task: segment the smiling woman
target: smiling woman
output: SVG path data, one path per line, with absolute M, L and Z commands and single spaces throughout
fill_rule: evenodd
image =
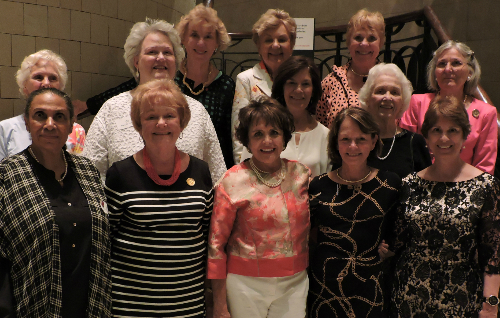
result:
M 114 163 L 107 173 L 105 190 L 109 201 L 110 221 L 112 230 L 113 316 L 141 317 L 150 316 L 152 311 L 162 317 L 205 317 L 204 289 L 207 238 L 212 202 L 212 182 L 207 163 L 176 149 L 176 142 L 190 120 L 191 115 L 189 106 L 185 98 L 172 80 L 153 80 L 137 87 L 133 94 L 130 116 L 134 127 L 144 141 L 144 148 L 128 158 Z
M 402 178 L 412 172 L 419 171 L 431 165 L 431 158 L 424 139 L 421 135 L 398 127 L 398 121 L 409 106 L 412 90 L 412 85 L 396 64 L 380 63 L 370 69 L 367 81 L 359 93 L 360 106 L 370 112 L 380 127 L 380 137 L 383 143 L 382 155 L 369 159 L 369 165 L 379 169 L 395 172 Z
M 493 174 L 497 155 L 497 142 L 498 136 L 497 113 L 495 107 L 473 97 L 476 92 L 481 72 L 479 64 L 473 51 L 465 44 L 451 40 L 442 44 L 436 51 L 427 69 L 428 81 L 428 86 L 435 93 L 419 94 L 413 95 L 408 109 L 401 119 L 401 127 L 413 132 L 421 133 L 425 114 L 432 100 L 437 96 L 453 96 L 462 101 L 467 112 L 472 128 L 471 132 L 465 141 L 461 155 L 463 160 L 483 171 Z
M 385 24 L 383 16 L 378 12 L 372 12 L 362 9 L 352 16 L 348 24 L 346 36 L 346 42 L 351 58 L 345 65 L 341 67 L 333 66 L 333 71 L 323 79 L 322 84 L 323 94 L 318 104 L 316 114 L 317 119 L 325 126 L 329 127 L 338 113 L 344 109 L 353 106 L 359 106 L 358 93 L 363 86 L 367 79 L 369 70 L 377 63 L 380 50 L 384 44 L 385 40 Z
M 174 80 L 184 94 L 195 99 L 204 105 L 209 114 L 217 135 L 227 168 L 234 166 L 231 133 L 231 109 L 234 97 L 235 84 L 232 78 L 216 69 L 211 60 L 213 56 L 218 50 L 222 51 L 226 49 L 231 40 L 223 23 L 214 9 L 199 4 L 180 20 L 176 27 L 179 33 L 186 52 L 186 56 L 177 72 Z
M 256 45 L 261 58 L 261 62 L 250 69 L 241 73 L 237 76 L 234 102 L 232 108 L 232 119 L 231 124 L 232 128 L 233 148 L 233 152 L 235 163 L 241 162 L 243 147 L 237 139 L 235 135 L 235 130 L 238 125 L 238 114 L 241 109 L 249 104 L 250 101 L 255 100 L 262 96 L 270 97 L 273 79 L 276 75 L 278 67 L 287 59 L 291 57 L 296 38 L 296 24 L 294 20 L 287 12 L 277 9 L 268 9 L 254 25 L 252 29 L 252 39 Z
M 210 227 L 207 277 L 211 279 L 214 293 L 214 317 L 244 318 L 249 317 L 274 317 L 303 318 L 306 314 L 306 302 L 308 279 L 306 270 L 308 262 L 309 211 L 307 191 L 310 174 L 309 168 L 295 161 L 280 158 L 280 153 L 291 138 L 293 129 L 293 118 L 289 111 L 274 99 L 264 98 L 258 101 L 253 101 L 239 112 L 239 124 L 236 130 L 237 138 L 252 152 L 252 157 L 228 170 L 215 188 L 214 211 Z

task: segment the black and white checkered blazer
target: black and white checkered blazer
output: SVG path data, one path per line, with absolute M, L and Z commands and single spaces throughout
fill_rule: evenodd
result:
M 17 317 L 61 317 L 62 293 L 60 252 L 58 227 L 55 222 L 55 214 L 44 191 L 27 159 L 28 153 L 27 150 L 7 158 L 0 163 L 0 256 L 9 260 L 12 264 L 10 273 L 11 277 Z M 88 317 L 110 317 L 111 299 L 110 252 L 109 225 L 105 197 L 99 173 L 90 160 L 64 152 L 68 163 L 68 168 L 72 169 L 88 201 L 92 217 L 92 241 L 90 271 Z

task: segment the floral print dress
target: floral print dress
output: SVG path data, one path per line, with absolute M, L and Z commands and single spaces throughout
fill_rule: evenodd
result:
M 396 251 L 402 251 L 396 266 L 391 313 L 391 317 L 477 317 L 480 309 L 483 284 L 483 273 L 499 274 L 498 250 L 500 239 L 500 220 L 498 201 L 500 193 L 499 182 L 495 177 L 485 173 L 467 181 L 453 182 L 438 182 L 425 180 L 412 173 L 404 179 L 401 197 L 402 204 L 395 225 L 396 239 L 394 247 Z

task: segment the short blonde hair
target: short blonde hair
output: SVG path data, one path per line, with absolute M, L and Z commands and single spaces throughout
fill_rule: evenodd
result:
M 176 69 L 179 69 L 181 63 L 184 58 L 185 54 L 182 48 L 180 38 L 177 32 L 171 24 L 163 20 L 157 20 L 146 18 L 146 22 L 139 22 L 134 24 L 126 40 L 124 47 L 125 52 L 123 56 L 126 63 L 136 80 L 139 81 L 137 70 L 135 66 L 134 60 L 136 56 L 139 56 L 142 44 L 147 35 L 151 33 L 161 33 L 168 37 L 172 44 L 176 63 Z
M 464 93 L 468 95 L 473 95 L 476 91 L 479 81 L 481 74 L 481 69 L 479 63 L 475 57 L 475 53 L 465 44 L 457 41 L 448 40 L 439 47 L 433 54 L 432 60 L 429 63 L 427 67 L 427 80 L 429 89 L 437 92 L 439 89 L 436 79 L 435 72 L 437 61 L 442 54 L 448 49 L 455 48 L 465 59 L 469 70 L 470 76 L 467 80 L 464 86 Z
M 131 92 L 133 98 L 131 104 L 131 118 L 134 128 L 140 133 L 142 129 L 141 118 L 144 108 L 148 106 L 151 108 L 158 105 L 164 105 L 176 109 L 179 116 L 181 129 L 184 129 L 187 125 L 191 116 L 190 110 L 187 102 L 184 96 L 176 84 L 171 79 L 156 79 L 140 85 Z
M 19 87 L 19 90 L 22 95 L 24 95 L 24 91 L 23 91 L 25 83 L 31 75 L 31 71 L 32 67 L 36 65 L 39 61 L 43 59 L 52 62 L 54 65 L 58 74 L 60 86 L 60 90 L 63 91 L 65 87 L 68 78 L 67 73 L 67 68 L 66 64 L 64 60 L 61 56 L 54 52 L 48 49 L 44 49 L 25 57 L 20 67 L 16 73 L 16 81 Z
M 205 20 L 212 26 L 213 26 L 216 32 L 218 46 L 221 51 L 225 50 L 230 45 L 231 39 L 224 24 L 217 14 L 217 11 L 213 9 L 202 4 L 198 4 L 186 15 L 181 17 L 180 21 L 175 27 L 181 37 L 181 41 L 183 41 L 188 31 L 189 23 L 200 20 Z
M 369 72 L 368 77 L 366 82 L 360 90 L 358 95 L 359 101 L 362 108 L 368 109 L 367 103 L 368 99 L 373 93 L 374 86 L 375 86 L 379 77 L 383 75 L 391 75 L 395 77 L 399 83 L 401 87 L 401 95 L 403 102 L 403 104 L 399 114 L 396 114 L 397 118 L 401 118 L 404 112 L 408 109 L 410 102 L 413 89 L 411 82 L 409 81 L 398 66 L 392 63 L 379 63 L 371 68 Z
M 373 32 L 376 32 L 380 39 L 380 47 L 381 49 L 385 42 L 385 22 L 383 17 L 380 12 L 371 12 L 365 9 L 361 9 L 353 15 L 350 19 L 348 23 L 346 35 L 346 43 L 349 47 L 352 35 L 356 30 L 361 29 L 367 29 Z
M 257 46 L 259 46 L 259 39 L 263 32 L 272 29 L 277 29 L 282 23 L 287 30 L 289 34 L 291 45 L 292 50 L 296 40 L 296 28 L 297 28 L 295 20 L 286 12 L 284 10 L 276 9 L 270 9 L 259 18 L 259 20 L 253 25 L 252 32 L 252 39 Z

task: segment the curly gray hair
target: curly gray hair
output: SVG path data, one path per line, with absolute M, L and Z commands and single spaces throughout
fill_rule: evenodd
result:
M 23 89 L 26 82 L 30 76 L 33 65 L 34 66 L 42 59 L 47 60 L 52 62 L 55 67 L 58 74 L 60 86 L 60 90 L 63 91 L 65 87 L 68 78 L 67 73 L 67 68 L 66 64 L 64 60 L 61 56 L 54 52 L 48 49 L 44 49 L 25 57 L 20 67 L 16 73 L 16 81 L 19 87 L 19 90 L 22 95 L 25 95 Z
M 157 20 L 146 18 L 146 22 L 141 22 L 135 23 L 131 30 L 129 35 L 126 40 L 124 47 L 125 52 L 124 57 L 126 63 L 136 80 L 139 81 L 137 70 L 134 63 L 134 58 L 140 54 L 142 44 L 146 36 L 151 33 L 158 32 L 163 34 L 168 37 L 171 42 L 172 42 L 174 54 L 176 62 L 176 67 L 178 70 L 185 55 L 181 45 L 181 40 L 178 33 L 175 29 L 173 25 L 163 20 Z

